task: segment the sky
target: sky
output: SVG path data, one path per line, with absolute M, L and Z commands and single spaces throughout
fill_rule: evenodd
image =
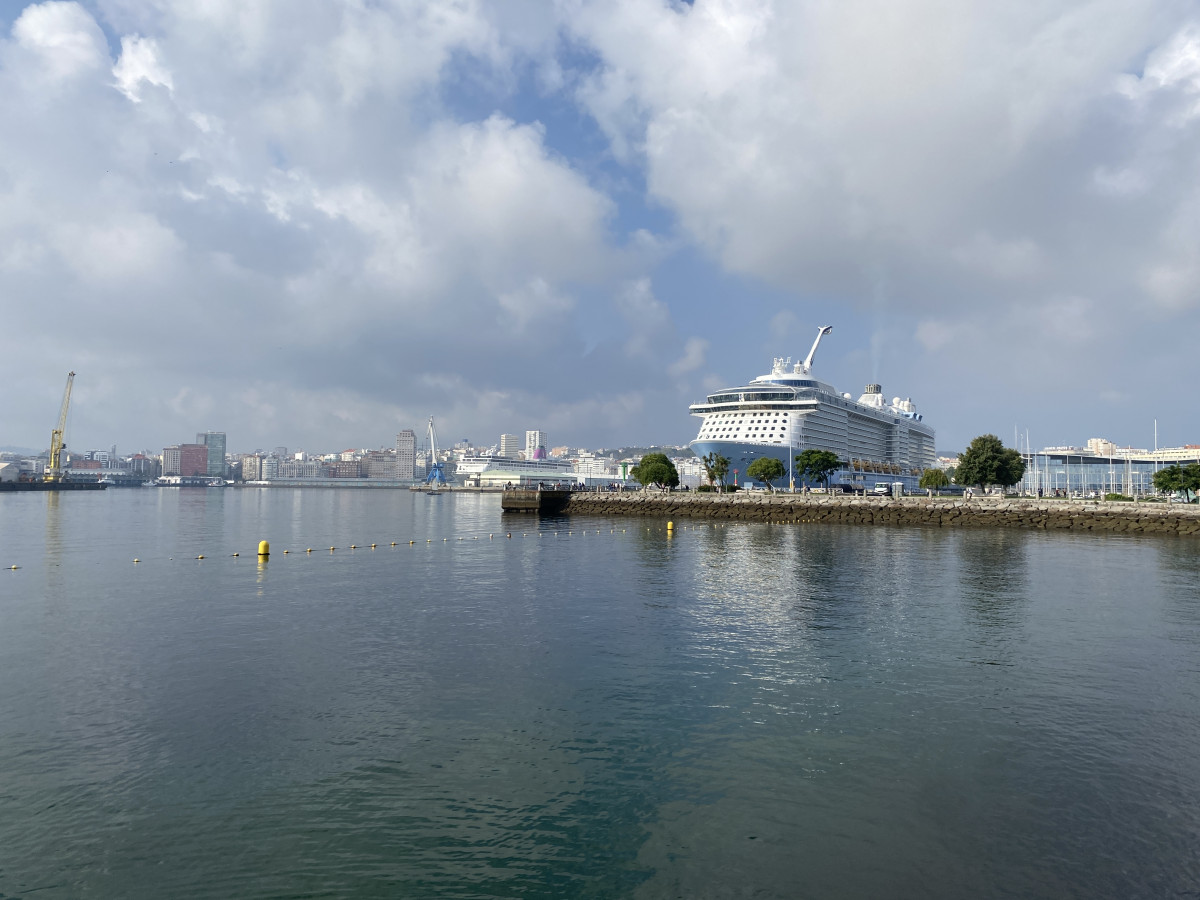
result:
M 225 430 L 231 452 L 283 446 L 314 451 L 391 445 L 396 431 L 436 419 L 440 440 L 494 444 L 502 432 L 546 431 L 551 444 L 598 447 L 687 443 L 698 431 L 687 404 L 768 371 L 773 357 L 804 358 L 819 326 L 830 325 L 813 373 L 856 396 L 873 381 L 889 396 L 911 397 L 949 451 L 986 432 L 1038 446 L 1079 444 L 1098 435 L 1134 447 L 1161 446 L 1200 442 L 1200 7 L 1192 0 L 731 2 L 300 0 L 95 0 L 0 5 L 0 445 L 47 447 L 69 369 L 76 372 L 67 446 L 131 451 L 190 441 L 198 431 Z

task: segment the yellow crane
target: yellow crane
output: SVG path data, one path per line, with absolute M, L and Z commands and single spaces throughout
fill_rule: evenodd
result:
M 75 372 L 71 371 L 68 375 L 59 419 L 56 427 L 52 432 L 49 463 L 45 471 L 44 478 L 45 482 L 57 482 L 62 480 L 61 461 L 61 455 L 65 445 L 63 440 L 68 412 L 69 404 Z

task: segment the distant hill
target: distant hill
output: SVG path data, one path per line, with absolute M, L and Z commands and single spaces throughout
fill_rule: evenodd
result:
M 0 447 L 0 453 L 11 453 L 26 456 L 35 456 L 44 451 L 25 447 L 6 445 Z

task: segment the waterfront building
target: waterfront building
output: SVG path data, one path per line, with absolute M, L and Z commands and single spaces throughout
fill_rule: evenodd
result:
M 365 455 L 361 462 L 363 472 L 368 479 L 376 479 L 395 480 L 397 476 L 397 455 L 395 450 L 384 450 L 370 451 Z
M 410 429 L 404 429 L 397 434 L 395 447 L 396 451 L 395 478 L 402 480 L 412 480 L 415 476 L 416 446 L 416 440 L 414 431 Z
M 583 453 L 574 462 L 574 471 L 584 479 L 600 479 L 617 480 L 618 476 L 615 460 L 610 457 L 598 457 L 592 454 Z M 551 457 L 556 460 L 562 457 Z
M 164 448 L 162 456 L 162 476 L 174 476 L 180 474 L 180 449 L 179 445 L 176 445 Z
M 262 480 L 263 459 L 257 455 L 243 456 L 242 463 L 241 476 L 243 481 L 257 481 Z
M 360 477 L 362 473 L 359 459 L 341 459 L 327 465 L 328 477 L 333 478 L 356 478 Z
M 225 432 L 210 432 L 198 433 L 195 442 L 206 447 L 206 470 L 203 474 L 224 479 L 225 472 L 226 436 Z
M 499 456 L 510 459 L 517 459 L 522 448 L 520 443 L 520 439 L 517 435 L 511 434 L 503 434 L 500 436 L 499 449 Z
M 260 479 L 266 481 L 275 480 L 279 478 L 279 470 L 282 460 L 280 456 L 276 455 L 272 455 L 261 459 Z
M 275 478 L 283 480 L 289 479 L 318 478 L 324 477 L 322 462 L 296 459 L 285 459 L 279 461 Z
M 202 476 L 208 476 L 209 452 L 208 447 L 203 444 L 179 444 L 179 475 L 187 477 Z
M 1200 462 L 1200 444 L 1152 451 L 1117 448 L 1112 442 L 1102 439 L 1091 439 L 1085 448 L 1052 447 L 1033 453 L 1023 454 L 1027 469 L 1018 489 L 1024 494 L 1046 496 L 1063 495 L 1075 497 L 1116 493 L 1128 496 L 1140 496 L 1155 493 L 1153 478 L 1155 472 L 1172 465 L 1187 465 Z M 1093 453 L 1092 446 L 1116 451 L 1104 455 Z
M 537 460 L 546 458 L 546 447 L 547 441 L 545 433 L 539 430 L 527 430 L 525 437 L 525 460 Z

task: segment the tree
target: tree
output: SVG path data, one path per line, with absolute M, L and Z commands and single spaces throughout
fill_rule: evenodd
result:
M 1153 474 L 1153 483 L 1157 491 L 1165 493 L 1190 492 L 1194 494 L 1200 493 L 1200 464 L 1193 463 L 1186 466 L 1172 465 Z
M 643 486 L 655 485 L 663 488 L 678 486 L 679 480 L 678 473 L 673 463 L 662 453 L 652 453 L 643 456 L 639 464 L 630 470 L 630 474 Z
M 1184 489 L 1196 494 L 1200 494 L 1200 464 L 1193 463 L 1184 467 L 1182 471 L 1182 482 Z
M 989 433 L 975 438 L 960 458 L 955 477 L 956 483 L 964 485 L 977 485 L 983 488 L 989 485 L 1012 486 L 1022 479 L 1025 469 L 1025 462 L 1017 450 L 1005 448 L 999 438 Z
M 1174 494 L 1183 490 L 1183 469 L 1178 465 L 1173 465 L 1153 473 L 1152 481 L 1155 489 L 1161 493 Z
M 920 478 L 919 487 L 923 489 L 929 489 L 936 490 L 940 493 L 941 489 L 949 486 L 950 480 L 946 472 L 939 468 L 929 468 L 924 470 Z
M 760 457 L 752 462 L 747 469 L 746 474 L 749 478 L 765 482 L 773 493 L 774 489 L 773 482 L 784 476 L 786 472 L 782 462 L 774 457 Z
M 829 476 L 842 465 L 836 454 L 830 451 L 813 449 L 807 449 L 794 458 L 802 478 L 812 482 L 824 482 L 827 490 L 829 485 Z
M 730 463 L 730 459 L 713 451 L 701 458 L 706 474 L 711 484 L 719 485 L 719 489 L 723 491 Z

